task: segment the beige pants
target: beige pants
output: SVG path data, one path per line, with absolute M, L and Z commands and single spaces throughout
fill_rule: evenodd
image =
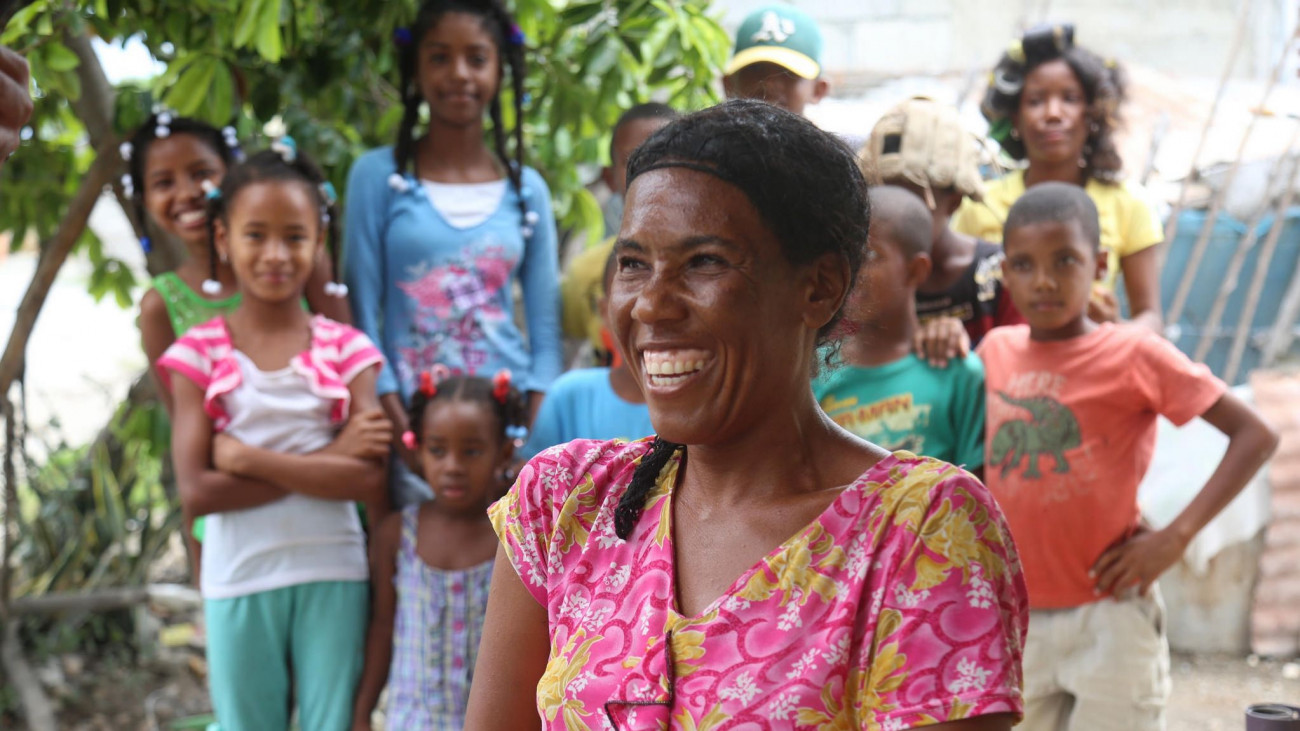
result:
M 1170 690 L 1168 646 L 1164 626 L 1164 604 L 1154 586 L 1148 596 L 1118 600 L 1108 599 L 1069 609 L 1031 611 L 1024 658 L 1025 718 L 1020 731 L 1164 731 L 1165 709 Z

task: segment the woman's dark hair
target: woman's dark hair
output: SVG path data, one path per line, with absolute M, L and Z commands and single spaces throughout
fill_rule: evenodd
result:
M 1127 76 L 1118 64 L 1073 43 L 1073 25 L 1057 26 L 1043 26 L 1030 30 L 1001 57 L 991 75 L 991 82 L 981 105 L 981 111 L 990 124 L 990 134 L 1013 159 L 1024 160 L 1028 154 L 1023 141 L 1012 135 L 1015 116 L 1019 111 L 1025 80 L 1032 71 L 1042 64 L 1059 59 L 1066 62 L 1083 88 L 1087 104 L 1085 119 L 1089 129 L 1082 156 L 1085 178 L 1095 178 L 1107 182 L 1118 181 L 1123 164 L 1113 135 L 1121 125 L 1120 109 L 1127 98 Z
M 146 192 L 145 167 L 150 146 L 156 140 L 177 135 L 189 135 L 211 149 L 221 159 L 228 171 L 238 160 L 241 153 L 232 131 L 228 133 L 199 120 L 175 115 L 168 112 L 159 112 L 151 115 L 134 133 L 123 147 L 123 152 L 128 155 L 127 166 L 129 184 L 126 191 L 142 229 L 148 230 L 148 219 L 144 204 Z M 163 137 L 158 134 L 165 130 Z
M 527 404 L 523 395 L 509 379 L 508 371 L 505 376 L 504 387 L 498 382 L 503 377 L 500 372 L 493 380 L 478 376 L 454 375 L 438 380 L 431 374 L 423 374 L 421 386 L 414 391 L 408 410 L 408 418 L 411 429 L 417 440 L 421 439 L 425 413 L 429 405 L 440 402 L 467 402 L 476 403 L 488 409 L 497 418 L 497 436 L 505 441 L 510 432 L 526 425 L 527 415 Z
M 228 224 L 231 205 L 243 189 L 253 184 L 265 182 L 289 182 L 302 184 L 320 207 L 322 225 L 326 232 L 326 246 L 329 253 L 335 284 L 339 283 L 338 251 L 338 215 L 333 188 L 317 165 L 303 153 L 297 150 L 288 137 L 273 145 L 280 148 L 259 151 L 229 169 L 215 193 L 207 196 L 209 259 L 209 279 L 217 280 L 217 255 L 215 243 L 215 222 L 219 219 Z M 285 149 L 292 149 L 292 154 L 286 154 Z
M 427 0 L 421 5 L 412 27 L 398 29 L 400 83 L 399 88 L 403 105 L 403 113 L 393 151 L 397 172 L 404 175 L 413 161 L 415 150 L 414 128 L 418 120 L 420 107 L 424 100 L 417 82 L 420 42 L 447 13 L 464 13 L 480 18 L 486 31 L 493 39 L 503 66 L 509 66 L 514 108 L 514 156 L 507 155 L 507 134 L 502 113 L 499 89 L 490 102 L 489 113 L 492 121 L 495 152 L 506 168 L 508 177 L 518 196 L 521 216 L 527 226 L 527 210 L 522 194 L 523 150 L 524 82 L 526 76 L 523 35 L 502 0 Z M 500 68 L 500 77 L 504 79 L 505 68 Z
M 649 171 L 666 168 L 686 168 L 712 175 L 740 189 L 778 240 L 785 258 L 793 265 L 803 265 L 829 253 L 840 256 L 850 266 L 850 282 L 855 281 L 864 256 L 870 223 L 870 207 L 866 184 L 853 151 L 839 139 L 819 129 L 802 117 L 758 100 L 737 99 L 688 115 L 661 128 L 636 150 L 629 161 L 627 177 L 629 188 L 637 177 Z M 656 437 L 650 452 L 641 461 L 615 512 L 615 531 L 623 539 L 631 533 L 660 472 L 680 446 Z M 818 332 L 818 344 L 825 343 L 842 315 L 842 308 Z

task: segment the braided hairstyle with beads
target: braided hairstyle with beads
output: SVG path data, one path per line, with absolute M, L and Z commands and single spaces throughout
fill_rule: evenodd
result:
M 232 127 L 219 129 L 200 120 L 175 115 L 164 110 L 150 115 L 121 148 L 122 155 L 127 164 L 127 171 L 122 180 L 124 191 L 131 202 L 137 219 L 142 229 L 148 231 L 149 223 L 144 201 L 146 193 L 145 166 L 149 149 L 154 141 L 177 135 L 188 135 L 211 149 L 221 160 L 228 170 L 243 157 Z M 149 254 L 148 236 L 141 241 Z
M 650 171 L 668 168 L 683 168 L 711 175 L 741 191 L 757 211 L 763 224 L 776 236 L 785 259 L 793 266 L 806 265 L 830 253 L 842 258 L 850 270 L 849 282 L 855 282 L 865 255 L 870 221 L 870 205 L 866 183 L 854 152 L 838 138 L 815 127 L 803 117 L 757 100 L 739 99 L 687 115 L 658 130 L 631 155 L 626 179 L 629 189 L 637 177 Z M 649 453 L 642 458 L 614 513 L 615 533 L 624 540 L 630 535 L 663 468 L 682 446 L 656 436 Z M 817 333 L 817 346 L 829 343 L 849 295 L 847 291 L 840 309 Z
M 509 439 L 518 439 L 517 433 L 526 427 L 528 407 L 524 396 L 512 381 L 508 371 L 501 371 L 492 379 L 479 376 L 461 375 L 447 375 L 443 377 L 427 372 L 421 374 L 419 387 L 413 393 L 407 414 L 410 427 L 417 445 L 422 438 L 423 421 L 427 408 L 432 404 L 440 402 L 468 402 L 480 404 L 489 410 L 497 420 L 497 429 L 494 433 L 504 442 Z
M 326 237 L 325 244 L 329 253 L 334 279 L 327 287 L 327 293 L 343 296 L 346 292 L 339 280 L 338 247 L 339 242 L 337 200 L 332 187 L 318 165 L 297 149 L 290 138 L 283 138 L 270 149 L 259 151 L 229 170 L 219 186 L 212 186 L 207 195 L 209 281 L 215 281 L 217 276 L 217 254 L 215 242 L 215 222 L 219 219 L 228 224 L 231 204 L 244 188 L 256 183 L 267 182 L 297 183 L 305 186 L 319 206 Z
M 514 109 L 513 156 L 507 153 L 507 133 L 502 112 L 499 87 L 489 106 L 495 152 L 506 168 L 507 175 L 517 195 L 521 218 L 525 231 L 531 231 L 532 224 L 522 193 L 523 158 L 524 144 L 523 133 L 525 64 L 523 35 L 502 0 L 427 0 L 421 6 L 412 27 L 398 29 L 400 83 L 399 88 L 403 105 L 403 114 L 393 150 L 397 173 L 404 176 L 414 166 L 415 142 L 414 132 L 424 100 L 417 82 L 419 44 L 424 37 L 447 13 L 464 13 L 481 19 L 484 29 L 494 41 L 502 64 L 509 67 Z M 506 69 L 500 68 L 499 76 L 504 79 Z

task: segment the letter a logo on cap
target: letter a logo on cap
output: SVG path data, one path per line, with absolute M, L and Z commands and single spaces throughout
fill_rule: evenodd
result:
M 789 37 L 795 33 L 796 29 L 793 19 L 780 17 L 774 10 L 763 13 L 761 27 L 750 38 L 754 42 L 784 43 Z

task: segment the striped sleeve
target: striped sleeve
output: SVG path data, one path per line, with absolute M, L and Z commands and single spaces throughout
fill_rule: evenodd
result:
M 342 381 L 347 385 L 367 368 L 376 365 L 383 365 L 384 359 L 382 354 L 369 337 L 359 330 L 349 327 L 343 327 L 338 339 L 338 372 Z
M 212 363 L 208 355 L 204 340 L 194 334 L 193 329 L 173 343 L 158 360 L 155 365 L 165 388 L 171 391 L 171 373 L 175 372 L 190 380 L 202 391 L 206 393 L 211 382 Z

